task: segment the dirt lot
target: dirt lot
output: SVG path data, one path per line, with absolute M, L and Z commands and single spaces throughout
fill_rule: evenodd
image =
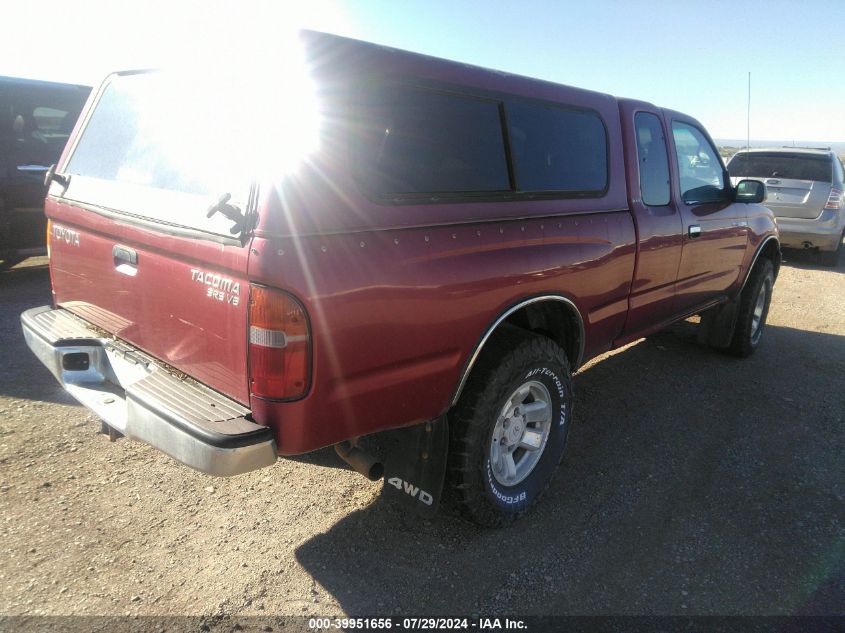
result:
M 504 531 L 485 531 L 448 516 L 424 523 L 406 517 L 381 500 L 381 486 L 352 473 L 329 450 L 229 480 L 210 478 L 183 467 L 142 444 L 107 440 L 94 417 L 75 404 L 25 348 L 17 320 L 22 309 L 49 302 L 49 272 L 36 261 L 0 275 L 0 345 L 5 358 L 0 378 L 0 614 L 444 614 L 845 614 L 845 264 L 834 270 L 819 268 L 812 257 L 789 253 L 776 287 L 762 350 L 744 362 L 698 347 L 688 322 L 590 364 L 576 376 L 576 421 L 564 461 L 543 503 L 528 517 Z

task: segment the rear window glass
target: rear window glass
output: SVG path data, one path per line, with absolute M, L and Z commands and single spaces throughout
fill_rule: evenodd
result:
M 182 193 L 218 196 L 226 192 L 236 197 L 248 192 L 248 182 L 238 181 L 238 167 L 233 159 L 232 130 L 237 119 L 228 112 L 220 112 L 220 102 L 214 104 L 214 117 L 209 116 L 209 107 L 190 98 L 190 92 L 181 90 L 176 78 L 157 73 L 118 76 L 108 83 L 91 116 L 65 170 L 69 174 Z
M 478 98 L 409 87 L 395 87 L 371 92 L 364 100 L 356 121 L 355 164 L 364 190 L 378 196 L 413 194 L 489 192 L 510 190 L 510 184 L 498 102 Z
M 598 192 L 606 189 L 608 176 L 606 132 L 601 119 L 594 113 L 529 103 L 508 103 L 507 111 L 514 166 L 518 190 L 528 192 Z
M 749 152 L 742 152 L 733 157 L 727 167 L 731 176 L 738 177 L 778 178 L 830 182 L 832 181 L 832 167 L 830 158 L 826 156 L 813 156 L 804 154 Z

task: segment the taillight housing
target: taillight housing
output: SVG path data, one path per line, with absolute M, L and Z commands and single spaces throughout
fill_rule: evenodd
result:
M 297 299 L 283 291 L 259 285 L 251 285 L 249 308 L 249 355 L 250 389 L 251 394 L 258 397 L 276 400 L 292 400 L 304 397 L 310 385 L 310 372 L 311 342 L 310 327 L 305 309 Z
M 52 235 L 53 231 L 52 220 L 48 218 L 46 228 L 46 247 L 48 260 L 48 264 L 51 286 L 51 290 L 52 304 L 53 308 L 57 308 L 55 284 L 53 271 L 53 267 L 51 254 L 52 242 Z
M 837 210 L 843 208 L 843 191 L 836 188 L 832 188 L 830 192 L 829 196 L 824 208 L 827 209 L 833 209 Z

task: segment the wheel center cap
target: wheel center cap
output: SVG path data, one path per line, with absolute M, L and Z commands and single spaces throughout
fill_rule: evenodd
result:
M 510 443 L 516 443 L 521 439 L 523 430 L 523 422 L 518 419 L 513 419 L 507 431 Z

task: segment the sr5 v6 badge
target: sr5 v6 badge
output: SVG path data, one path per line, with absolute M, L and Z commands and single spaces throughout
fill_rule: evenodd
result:
M 191 276 L 193 281 L 205 285 L 207 289 L 206 293 L 208 297 L 221 301 L 234 306 L 239 305 L 240 282 L 235 281 L 230 278 L 225 277 L 215 273 L 207 272 L 195 269 L 191 269 Z

